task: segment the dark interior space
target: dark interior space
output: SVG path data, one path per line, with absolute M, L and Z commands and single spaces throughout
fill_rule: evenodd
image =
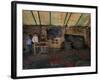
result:
M 23 31 L 23 69 L 35 69 L 48 68 L 52 68 L 69 67 L 78 67 L 91 66 L 91 27 L 91 15 L 88 13 L 70 12 L 61 12 L 45 11 L 23 10 L 23 27 L 22 25 Z
M 36 52 L 34 55 L 34 49 L 32 49 L 32 52 L 29 52 L 25 45 L 25 43 L 23 43 L 23 69 L 34 69 L 45 68 L 49 68 L 66 67 L 71 67 L 90 66 L 91 63 L 90 62 L 91 59 L 90 58 L 91 54 L 90 56 L 90 45 L 89 40 L 85 40 L 87 39 L 91 39 L 88 37 L 91 35 L 84 35 L 86 34 L 85 32 L 89 33 L 87 32 L 89 31 L 88 29 L 90 28 L 88 28 L 84 30 L 84 28 L 79 30 L 79 34 L 77 30 L 77 35 L 76 33 L 75 35 L 76 32 L 71 30 L 75 30 L 78 28 L 73 29 L 75 28 L 68 28 L 69 31 L 75 33 L 73 34 L 68 34 L 68 32 L 66 27 L 66 29 L 61 27 L 59 26 L 53 27 L 55 26 L 51 27 L 43 26 L 43 30 L 45 30 L 46 31 L 45 36 L 44 44 L 43 42 L 41 45 L 41 39 L 42 33 L 40 33 L 42 29 L 41 28 L 40 26 L 24 26 L 23 33 L 23 39 L 24 41 L 27 36 L 27 34 L 34 34 L 34 33 L 38 34 L 39 38 L 39 41 L 37 45 L 36 46 Z M 45 47 L 44 48 L 42 52 L 41 51 L 41 46 Z M 63 33 L 66 30 L 67 34 Z

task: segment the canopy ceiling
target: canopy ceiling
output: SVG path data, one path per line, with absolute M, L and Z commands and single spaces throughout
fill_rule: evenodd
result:
M 23 25 L 49 25 L 64 26 L 90 26 L 90 22 L 91 18 L 90 20 L 90 14 L 88 13 L 80 13 L 66 12 L 51 12 L 47 11 L 49 12 L 43 11 L 35 11 L 27 10 L 23 10 Z

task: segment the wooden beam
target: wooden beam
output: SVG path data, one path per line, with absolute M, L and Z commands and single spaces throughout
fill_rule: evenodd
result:
M 41 25 L 41 21 L 39 11 L 38 12 L 38 16 L 40 25 Z
M 67 25 L 69 21 L 72 14 L 71 12 L 66 23 L 66 25 Z
M 88 24 L 84 25 L 89 27 L 91 23 L 91 22 L 90 15 L 87 23 Z
M 51 12 L 49 12 L 49 20 L 50 18 L 49 22 L 50 20 L 50 26 L 51 24 Z
M 37 23 L 34 15 L 32 11 L 31 12 L 32 16 L 37 26 Z
M 82 13 L 76 23 L 75 26 L 77 26 L 83 15 L 83 13 Z
M 67 16 L 68 16 L 68 13 L 66 13 L 64 21 L 64 25 L 65 24 Z

